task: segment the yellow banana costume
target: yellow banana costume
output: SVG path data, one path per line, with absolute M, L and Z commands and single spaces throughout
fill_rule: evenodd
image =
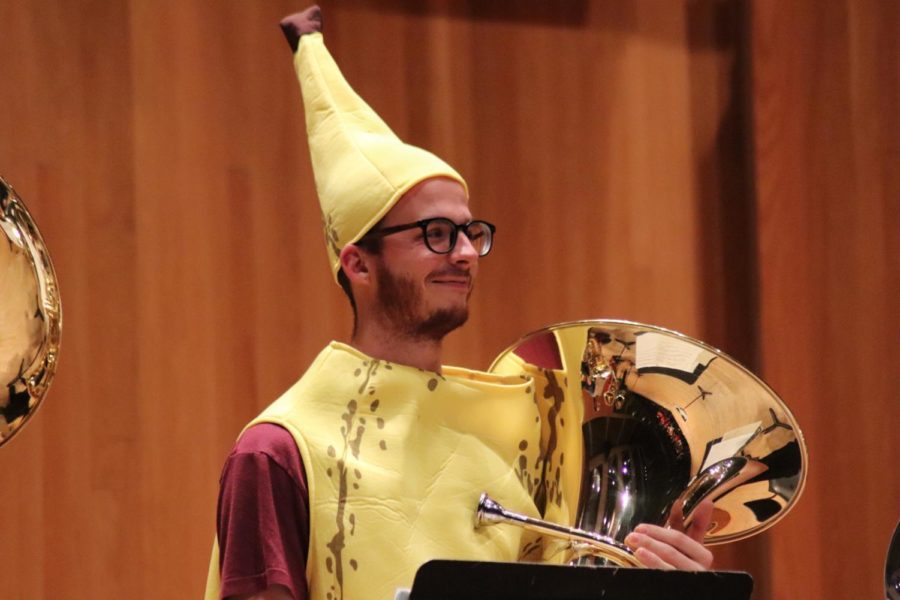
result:
M 391 599 L 398 587 L 410 587 L 417 567 L 431 558 L 515 561 L 533 549 L 537 559 L 540 551 L 523 538 L 529 535 L 517 527 L 474 528 L 474 514 L 480 492 L 486 491 L 514 510 L 538 516 L 525 483 L 535 475 L 527 467 L 538 462 L 540 427 L 530 378 L 502 376 L 449 367 L 439 374 L 373 359 L 335 341 L 321 353 L 301 380 L 250 424 L 272 421 L 288 429 L 298 444 L 306 471 L 310 496 L 310 544 L 306 570 L 312 599 Z M 217 568 L 211 568 L 214 581 Z

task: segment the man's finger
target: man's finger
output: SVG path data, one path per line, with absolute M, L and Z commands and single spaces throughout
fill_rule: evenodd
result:
M 698 542 L 702 543 L 709 528 L 712 518 L 714 507 L 712 500 L 706 499 L 700 503 L 693 513 L 691 523 L 685 533 L 692 539 Z
M 635 552 L 636 557 L 644 567 L 648 568 L 668 570 L 673 570 L 676 568 L 667 563 L 655 554 L 645 548 L 638 548 Z

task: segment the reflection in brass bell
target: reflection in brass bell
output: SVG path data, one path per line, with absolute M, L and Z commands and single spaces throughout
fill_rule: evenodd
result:
M 10 440 L 28 421 L 40 405 L 55 374 L 59 349 L 62 317 L 55 273 L 40 233 L 22 201 L 8 183 L 0 177 L 0 301 L 0 446 Z
M 888 550 L 885 562 L 885 596 L 886 600 L 900 600 L 900 522 L 898 522 L 895 528 Z
M 632 565 L 634 561 L 621 559 L 622 541 L 640 523 L 681 526 L 689 524 L 694 510 L 705 498 L 714 502 L 713 521 L 704 539 L 707 545 L 744 539 L 766 529 L 783 517 L 801 495 L 806 475 L 807 451 L 796 421 L 779 397 L 755 375 L 719 350 L 671 330 L 624 321 L 597 320 L 556 324 L 526 336 L 495 359 L 491 372 L 531 376 L 543 426 L 541 453 L 530 488 L 539 512 L 555 527 L 567 527 L 563 537 L 592 545 L 591 557 L 578 563 Z M 483 521 L 516 523 L 520 517 L 509 513 Z M 612 539 L 616 544 L 605 544 L 601 538 Z M 585 554 L 572 551 L 574 559 Z

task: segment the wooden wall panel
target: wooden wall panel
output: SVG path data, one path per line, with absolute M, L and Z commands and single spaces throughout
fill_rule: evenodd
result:
M 849 469 L 817 439 L 844 434 L 815 409 L 817 353 L 787 360 L 772 339 L 786 328 L 797 329 L 817 352 L 848 334 L 837 317 L 861 302 L 851 329 L 854 348 L 891 321 L 885 291 L 896 290 L 896 203 L 899 180 L 888 167 L 898 154 L 896 123 L 888 118 L 899 96 L 896 61 L 870 68 L 877 56 L 896 51 L 888 10 L 872 0 L 801 27 L 814 14 L 789 13 L 801 35 L 793 35 L 765 3 L 751 15 L 747 3 L 710 0 L 604 2 L 346 0 L 324 2 L 327 41 L 349 80 L 403 138 L 432 149 L 460 169 L 471 185 L 474 211 L 499 225 L 497 248 L 483 263 L 470 324 L 447 340 L 447 361 L 483 368 L 497 352 L 527 331 L 553 322 L 590 317 L 619 317 L 666 325 L 709 341 L 768 373 L 793 406 L 818 452 Z M 14 574 L 1 596 L 13 598 L 198 596 L 204 583 L 220 465 L 241 426 L 296 379 L 327 340 L 349 335 L 350 312 L 326 265 L 298 88 L 277 20 L 298 7 L 288 2 L 258 3 L 41 1 L 0 4 L 4 35 L 0 74 L 8 92 L 0 106 L 0 172 L 18 188 L 40 224 L 59 271 L 65 318 L 61 367 L 46 406 L 22 435 L 0 451 L 0 468 L 14 484 L 0 487 L 0 504 L 13 514 L 0 537 L 0 560 Z M 851 492 L 828 499 L 827 475 L 817 472 L 799 510 L 770 534 L 717 551 L 719 565 L 751 569 L 765 598 L 809 596 L 827 572 L 824 552 L 807 564 L 784 561 L 808 535 L 833 543 L 820 524 Z M 867 419 L 888 408 L 886 367 L 879 368 L 878 344 L 854 355 L 853 366 L 877 383 Z M 872 565 L 891 498 L 866 490 L 861 530 L 872 543 L 864 559 Z M 770 52 L 823 52 L 840 67 L 807 72 L 802 57 L 785 63 Z M 868 438 L 862 454 L 871 459 L 889 452 L 885 436 Z M 824 226 L 811 217 L 823 192 L 833 212 Z M 823 73 L 829 103 L 818 106 L 811 72 Z M 838 200 L 851 192 L 866 199 L 866 218 Z M 831 267 L 851 272 L 852 292 L 840 288 Z M 805 313 L 783 307 L 784 295 L 804 299 Z M 858 530 L 844 523 L 839 532 L 855 543 Z M 841 581 L 862 575 L 861 558 Z M 829 267 L 803 258 L 826 255 Z M 840 230 L 844 246 L 828 245 Z
M 783 3 L 755 2 L 753 17 L 753 75 L 758 201 L 761 322 L 764 376 L 789 399 L 805 431 L 811 457 L 809 482 L 802 504 L 771 536 L 771 575 L 763 584 L 774 598 L 820 597 L 837 598 L 882 597 L 886 549 L 900 512 L 900 477 L 894 467 L 900 458 L 895 435 L 900 411 L 896 395 L 900 381 L 894 353 L 900 334 L 897 312 L 900 211 L 896 175 L 900 129 L 896 120 L 900 86 L 900 13 L 895 3 L 871 2 L 793 2 L 786 11 Z
M 122 475 L 137 456 L 137 427 L 134 380 L 124 375 L 135 371 L 136 342 L 130 334 L 135 312 L 132 178 L 127 7 L 88 3 L 3 3 L 4 31 L 2 65 L 6 101 L 0 112 L 3 142 L 0 146 L 0 167 L 32 208 L 56 262 L 64 303 L 63 366 L 47 404 L 32 427 L 1 456 L 4 472 L 23 485 L 3 486 L 3 502 L 16 535 L 2 537 L 3 556 L 12 566 L 12 586 L 4 586 L 4 597 L 68 597 L 75 590 L 84 595 L 128 596 L 126 584 L 136 565 L 128 565 L 129 524 L 139 519 L 135 492 Z

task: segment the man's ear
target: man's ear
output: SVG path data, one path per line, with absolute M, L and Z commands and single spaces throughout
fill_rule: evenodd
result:
M 357 246 L 353 244 L 348 244 L 340 252 L 340 261 L 341 267 L 347 277 L 352 283 L 362 285 L 367 285 L 371 280 L 370 262 L 371 258 Z

